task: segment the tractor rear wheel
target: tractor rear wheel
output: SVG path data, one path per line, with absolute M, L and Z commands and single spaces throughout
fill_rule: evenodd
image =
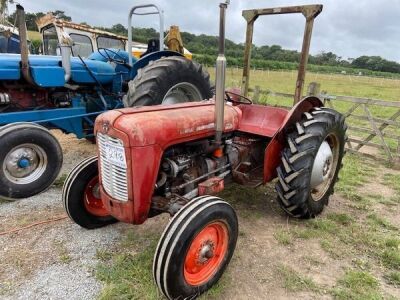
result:
M 44 127 L 37 124 L 25 122 L 9 124 L 0 128 L 0 142 L 1 146 L 0 157 L 0 197 L 8 199 L 17 199 L 31 197 L 47 189 L 54 182 L 58 175 L 62 165 L 63 159 L 62 149 L 57 139 L 53 136 L 49 130 Z
M 238 221 L 234 210 L 229 204 L 214 196 L 204 196 L 194 199 L 183 207 L 171 220 L 161 237 L 155 253 L 153 265 L 153 273 L 156 284 L 163 294 L 169 299 L 193 299 L 210 288 L 218 281 L 229 263 L 235 249 L 238 233 Z
M 321 213 L 328 203 L 330 195 L 334 193 L 334 185 L 337 180 L 339 171 L 342 165 L 342 161 L 346 137 L 346 127 L 344 116 L 333 110 L 323 107 L 304 113 L 301 120 L 295 124 L 294 128 L 287 135 L 287 143 L 286 148 L 282 151 L 281 164 L 277 169 L 278 177 L 276 188 L 278 195 L 278 201 L 282 208 L 290 215 L 294 217 L 305 218 L 311 218 Z
M 212 92 L 208 73 L 204 71 L 201 65 L 197 63 L 180 56 L 164 57 L 152 62 L 148 65 L 140 70 L 135 78 L 129 82 L 129 90 L 127 94 L 124 98 L 124 106 L 127 107 L 166 104 L 164 105 L 204 100 L 212 97 Z
M 108 211 L 104 207 L 100 196 L 98 170 L 98 157 L 90 157 L 77 165 L 70 173 L 65 182 L 63 189 L 62 196 L 64 207 L 71 220 L 82 227 L 89 229 L 93 229 L 103 227 L 110 224 L 117 223 L 116 219 L 109 215 Z

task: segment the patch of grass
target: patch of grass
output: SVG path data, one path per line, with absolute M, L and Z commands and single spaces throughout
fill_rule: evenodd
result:
M 112 257 L 113 253 L 107 250 L 96 250 L 96 258 L 99 259 L 99 260 L 104 262 L 110 260 Z
M 70 262 L 71 262 L 72 259 L 69 254 L 66 253 L 66 254 L 59 255 L 61 256 L 59 257 L 61 262 L 67 264 Z
M 397 227 L 393 226 L 390 222 L 383 218 L 375 214 L 371 214 L 367 216 L 367 217 L 369 224 L 373 227 L 380 227 L 391 230 L 397 230 Z
M 309 291 L 316 292 L 320 292 L 320 287 L 310 278 L 299 273 L 288 266 L 281 265 L 277 267 L 277 272 L 282 280 L 283 282 L 283 287 L 287 290 L 291 292 Z
M 400 239 L 396 238 L 388 238 L 387 240 L 386 238 L 385 245 L 386 247 L 393 248 L 395 249 L 400 248 Z
M 64 187 L 63 186 L 65 181 L 68 175 L 68 174 L 63 173 L 65 174 L 63 174 L 58 177 L 53 184 L 53 186 L 57 187 L 58 188 Z
M 308 256 L 303 258 L 305 262 L 312 266 L 318 266 L 325 265 L 325 263 L 316 258 L 312 256 Z
M 346 247 L 343 247 L 343 245 L 332 239 L 325 238 L 325 239 L 320 240 L 320 244 L 321 248 L 333 258 L 336 259 L 338 259 L 346 256 Z
M 317 230 L 310 228 L 297 228 L 292 231 L 294 236 L 297 238 L 308 240 L 309 239 L 316 238 L 320 236 L 320 234 Z
M 279 244 L 286 246 L 291 245 L 293 242 L 293 237 L 291 233 L 286 230 L 279 229 L 281 230 L 277 230 L 274 234 L 275 239 L 277 240 Z
M 382 295 L 378 292 L 379 286 L 378 280 L 369 273 L 364 271 L 348 270 L 343 278 L 339 279 L 336 286 L 333 291 L 333 295 L 338 299 L 383 299 Z
M 397 248 L 393 248 L 385 249 L 381 255 L 382 263 L 387 267 L 393 269 L 400 270 L 400 250 L 397 246 Z
M 55 244 L 54 245 L 58 254 L 60 262 L 67 264 L 71 262 L 72 259 L 70 255 L 69 254 L 68 250 L 63 242 L 59 242 L 57 241 L 53 243 Z
M 353 264 L 359 269 L 364 270 L 369 270 L 371 267 L 370 261 L 363 259 L 360 258 L 356 258 L 352 260 Z
M 352 224 L 354 220 L 352 217 L 345 213 L 331 213 L 327 215 L 327 217 L 328 219 L 333 221 L 341 225 L 348 225 Z
M 107 261 L 101 263 L 97 266 L 96 273 L 97 278 L 104 283 L 104 287 L 98 299 L 159 299 L 161 298 L 153 281 L 152 272 L 152 260 L 157 243 L 157 239 L 153 237 L 148 237 L 148 239 L 140 241 L 136 240 L 136 242 L 141 244 L 141 249 L 137 253 L 133 254 L 126 250 L 127 245 L 131 245 L 132 241 L 133 235 L 129 235 L 119 247 L 119 252 L 110 256 Z
M 400 272 L 398 271 L 393 271 L 386 275 L 385 277 L 389 284 L 395 285 L 396 286 L 400 286 Z
M 399 196 L 400 196 L 400 174 L 385 174 L 383 177 L 383 184 L 384 184 L 394 189 Z
M 321 218 L 317 218 L 310 220 L 307 224 L 307 226 L 318 231 L 322 234 L 332 234 L 338 231 L 338 227 L 336 223 L 329 219 Z
M 363 197 L 359 194 L 358 189 L 359 187 L 368 182 L 368 181 L 374 173 L 374 169 L 358 156 L 349 154 L 344 157 L 343 163 L 343 167 L 339 175 L 340 181 L 336 185 L 336 190 L 341 194 L 348 199 L 358 202 L 363 202 Z

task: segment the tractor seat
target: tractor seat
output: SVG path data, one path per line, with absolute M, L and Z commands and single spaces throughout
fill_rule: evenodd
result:
M 158 39 L 150 39 L 148 42 L 148 46 L 146 52 L 145 52 L 140 56 L 141 58 L 151 53 L 159 51 L 160 47 L 160 40 Z
M 242 117 L 239 123 L 238 131 L 247 133 L 254 134 L 266 137 L 273 137 L 279 129 L 284 121 L 289 111 L 281 108 L 259 105 L 239 105 L 242 112 Z

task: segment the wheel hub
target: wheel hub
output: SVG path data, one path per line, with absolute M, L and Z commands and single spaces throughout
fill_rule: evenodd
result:
M 311 188 L 315 188 L 326 180 L 327 180 L 330 174 L 333 158 L 333 154 L 332 150 L 329 145 L 325 140 L 321 145 L 319 149 L 315 158 L 311 176 Z
M 37 145 L 31 144 L 25 144 L 16 147 L 11 150 L 7 155 L 3 163 L 3 169 L 4 173 L 8 180 L 14 183 L 21 184 L 27 184 L 32 182 L 36 180 L 41 176 L 42 176 L 47 166 L 47 156 L 43 149 Z
M 166 94 L 162 102 L 163 105 L 165 105 L 181 103 L 203 100 L 200 92 L 196 86 L 190 83 L 186 82 L 182 82 L 175 85 L 171 88 L 169 90 Z
M 199 232 L 192 242 L 185 258 L 184 267 L 184 273 L 185 279 L 189 284 L 197 286 L 207 282 L 218 270 L 227 252 L 228 242 L 228 231 L 226 225 L 221 222 L 216 222 L 208 225 Z
M 214 247 L 212 241 L 207 241 L 201 248 L 199 252 L 199 257 L 198 262 L 201 264 L 205 264 L 210 259 L 214 256 Z
M 87 211 L 91 214 L 98 217 L 104 217 L 109 215 L 109 213 L 104 206 L 101 198 L 100 191 L 99 179 L 98 176 L 96 176 L 90 180 L 87 185 L 84 191 L 84 205 Z
M 321 200 L 329 189 L 333 182 L 338 164 L 339 152 L 339 142 L 337 137 L 334 133 L 330 133 L 325 139 L 322 143 L 315 157 L 311 175 L 310 185 L 311 189 L 311 195 L 313 200 L 317 201 Z

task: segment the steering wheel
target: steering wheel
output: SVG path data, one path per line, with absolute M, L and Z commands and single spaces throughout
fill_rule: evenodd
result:
M 98 48 L 99 54 L 103 56 L 106 59 L 111 62 L 114 62 L 122 65 L 127 66 L 127 64 L 125 61 L 124 57 L 123 57 L 117 52 L 111 49 L 105 48 Z M 103 50 L 105 55 L 104 56 L 102 52 L 101 54 L 101 50 Z M 111 52 L 114 56 L 112 58 L 110 54 Z M 117 56 L 120 59 L 116 59 Z
M 252 100 L 246 97 L 236 93 L 229 91 L 225 91 L 226 99 L 227 102 L 230 102 L 237 105 L 242 104 L 250 105 L 253 104 Z M 238 100 L 234 99 L 235 98 L 239 98 Z M 232 97 L 233 96 L 233 99 Z

